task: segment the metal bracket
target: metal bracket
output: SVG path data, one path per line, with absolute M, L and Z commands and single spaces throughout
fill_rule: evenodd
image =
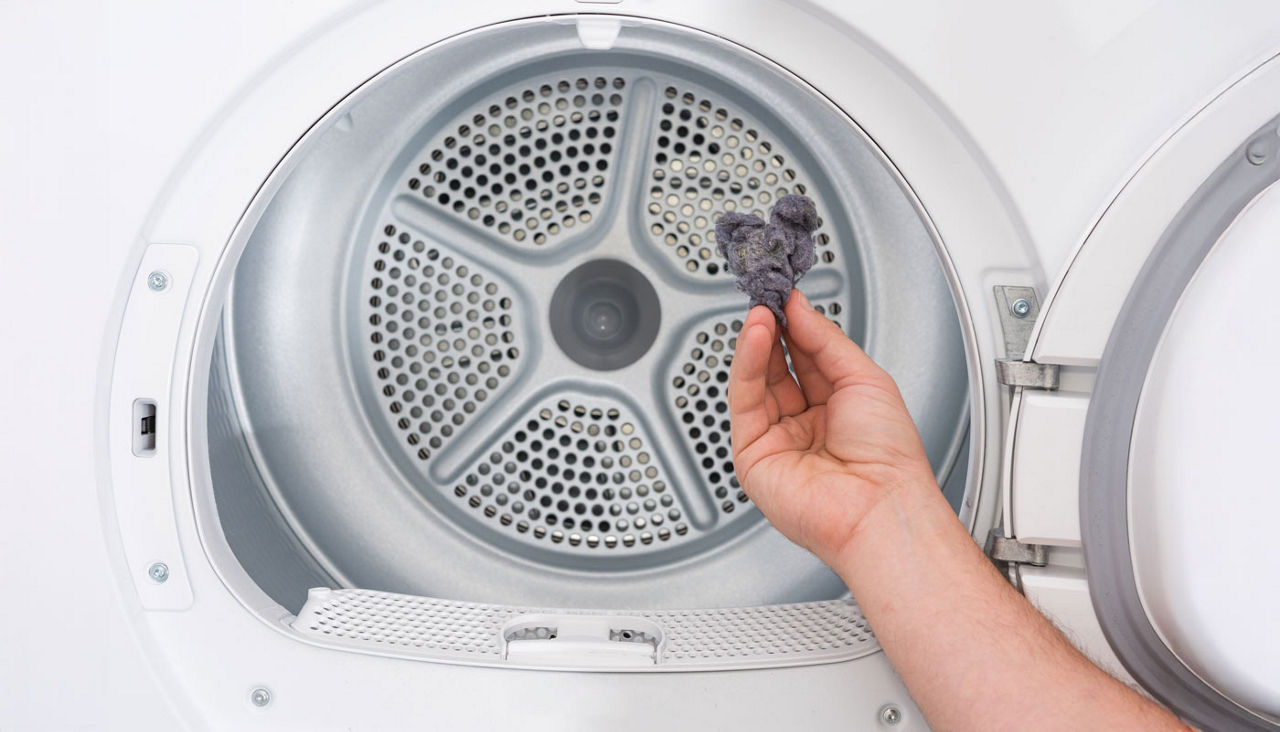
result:
M 996 359 L 997 376 L 999 383 L 1005 386 L 1054 391 L 1058 389 L 1060 367 L 1055 364 L 1041 364 L 1033 362 L 1009 359 Z
M 1006 358 L 996 360 L 997 378 L 1000 383 L 1006 386 L 1045 390 L 1057 390 L 1059 382 L 1059 367 L 1055 365 L 1041 365 L 1024 359 L 1034 325 L 1040 313 L 1040 304 L 1033 288 L 1020 286 L 995 286 L 994 291 L 1005 346 Z
M 1006 359 L 1021 360 L 1026 352 L 1034 326 L 1040 314 L 1040 304 L 1034 288 L 1022 286 L 995 286 L 994 291 L 1000 323 L 1005 343 Z
M 1026 564 L 1039 567 L 1047 566 L 1047 550 L 1044 545 L 1023 543 L 1014 538 L 1002 537 L 995 529 L 988 536 L 986 547 L 986 553 L 993 561 L 1011 564 Z

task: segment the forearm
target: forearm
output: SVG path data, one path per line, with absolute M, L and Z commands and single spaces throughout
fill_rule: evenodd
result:
M 1171 715 L 1098 669 L 1083 656 L 994 569 L 958 521 L 929 478 L 891 491 L 863 518 L 847 545 L 830 561 L 851 589 L 886 653 L 932 725 L 941 729 L 1011 729 L 1182 728 Z

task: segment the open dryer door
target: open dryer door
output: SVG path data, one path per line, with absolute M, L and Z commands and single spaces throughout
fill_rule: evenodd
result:
M 1232 87 L 1170 137 L 1124 188 L 1098 222 L 1051 297 L 1030 347 L 1027 370 L 1061 386 L 1051 391 L 1025 386 L 1015 395 L 1010 465 L 1009 527 L 1041 560 L 1018 571 L 1027 595 L 1107 664 L 1110 651 L 1133 679 L 1185 718 L 1212 729 L 1276 729 L 1280 724 L 1280 643 L 1273 609 L 1280 594 L 1280 545 L 1274 540 L 1280 507 L 1268 463 L 1280 429 L 1280 385 L 1255 376 L 1259 366 L 1280 356 L 1280 321 L 1268 301 L 1270 279 L 1280 267 L 1280 117 L 1280 64 L 1272 61 Z

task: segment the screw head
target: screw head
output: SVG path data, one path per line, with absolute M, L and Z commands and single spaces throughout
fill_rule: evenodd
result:
M 1246 157 L 1249 163 L 1256 166 L 1261 164 L 1266 161 L 1268 154 L 1267 146 L 1263 140 L 1258 140 L 1249 146 L 1246 151 Z
M 892 705 L 887 705 L 880 710 L 880 719 L 883 724 L 889 726 L 895 726 L 902 720 L 902 714 L 900 709 Z
M 148 570 L 148 574 L 151 579 L 157 583 L 163 583 L 169 578 L 169 569 L 165 563 L 157 562 L 151 565 Z
M 1031 312 L 1031 303 L 1026 298 L 1018 298 L 1010 304 L 1011 313 L 1018 318 L 1025 318 Z
M 153 291 L 159 292 L 167 288 L 169 281 L 168 275 L 160 271 L 154 271 L 149 274 L 147 279 L 148 287 Z
M 264 707 L 270 704 L 272 699 L 270 691 L 264 687 L 256 687 L 251 691 L 250 700 L 253 705 L 259 707 Z

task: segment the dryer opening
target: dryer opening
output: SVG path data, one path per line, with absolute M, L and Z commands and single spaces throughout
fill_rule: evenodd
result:
M 930 231 L 901 178 L 867 136 L 817 92 L 768 60 L 718 39 L 665 24 L 626 24 L 611 49 L 584 49 L 572 24 L 529 21 L 472 32 L 422 51 L 359 88 L 304 138 L 252 210 L 220 320 L 208 385 L 209 472 L 223 533 L 242 566 L 265 592 L 296 613 L 311 587 L 349 587 L 478 602 L 604 608 L 718 607 L 829 600 L 847 593 L 833 573 L 771 529 L 734 478 L 725 384 L 747 303 L 715 256 L 714 219 L 722 210 L 764 214 L 778 197 L 796 192 L 814 198 L 821 216 L 815 265 L 802 284 L 810 299 L 895 375 L 917 420 L 939 479 L 957 503 L 963 492 L 969 386 L 957 313 Z

